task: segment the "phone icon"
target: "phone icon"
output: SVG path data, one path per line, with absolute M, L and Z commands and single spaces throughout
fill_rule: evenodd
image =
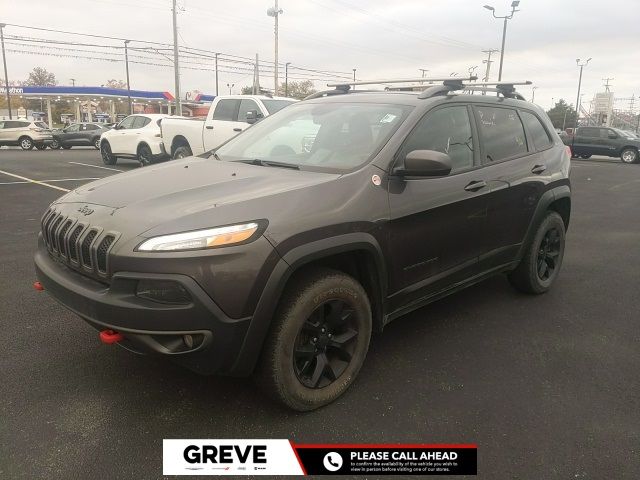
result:
M 330 452 L 325 455 L 323 460 L 323 464 L 326 470 L 333 472 L 337 471 L 341 468 L 343 464 L 343 460 L 340 454 L 336 452 Z

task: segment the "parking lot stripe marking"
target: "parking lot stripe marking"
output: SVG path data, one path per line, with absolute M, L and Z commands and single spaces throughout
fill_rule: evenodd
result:
M 13 177 L 18 178 L 27 182 L 45 186 L 51 188 L 59 190 L 64 192 L 68 192 L 71 190 L 64 188 L 60 187 L 36 180 L 25 177 L 7 172 L 0 169 L 0 173 Z
M 53 183 L 55 182 L 76 181 L 80 181 L 97 180 L 103 177 L 90 177 L 88 178 L 73 178 L 57 179 L 53 179 L 41 180 L 41 182 L 49 182 Z M 26 181 L 17 181 L 13 182 L 0 182 L 0 185 L 27 184 L 32 182 Z
M 112 168 L 94 165 L 77 162 L 69 162 L 67 163 L 73 164 L 91 167 L 109 170 L 120 172 L 123 172 L 123 170 L 116 169 Z

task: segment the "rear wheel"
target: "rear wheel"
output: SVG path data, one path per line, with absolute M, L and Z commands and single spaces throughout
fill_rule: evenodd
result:
M 18 140 L 20 145 L 23 150 L 30 150 L 34 147 L 34 143 L 32 139 L 29 137 L 24 136 L 26 137 L 22 137 Z
M 112 153 L 109 143 L 105 141 L 101 145 L 100 152 L 101 150 L 101 156 L 105 165 L 115 165 L 117 162 L 117 158 Z
M 557 212 L 549 211 L 538 227 L 532 241 L 528 245 L 523 258 L 517 268 L 509 274 L 509 279 L 513 286 L 526 293 L 539 294 L 544 293 L 549 290 L 559 274 L 563 258 L 565 245 L 565 227 L 563 219 Z
M 94 147 L 98 150 L 100 150 L 100 138 L 98 137 L 94 139 L 93 142 Z
M 586 155 L 582 155 L 579 157 L 583 159 L 587 159 L 591 158 L 592 155 L 588 155 L 584 154 Z
M 36 144 L 35 146 L 37 150 L 45 150 L 47 147 L 47 145 L 45 144 Z
M 153 160 L 153 155 L 151 150 L 149 146 L 145 144 L 138 146 L 138 159 L 141 166 L 147 166 L 152 164 Z
M 54 138 L 50 144 L 49 146 L 50 148 L 55 150 L 60 148 L 60 144 L 58 140 Z
M 636 163 L 638 162 L 638 158 L 639 158 L 637 149 L 632 148 L 625 148 L 621 153 L 621 160 L 625 163 L 631 164 Z
M 370 304 L 364 288 L 353 278 L 336 270 L 318 269 L 303 274 L 293 279 L 283 296 L 264 347 L 257 371 L 258 377 L 267 393 L 290 408 L 300 411 L 310 411 L 332 402 L 345 392 L 357 375 L 365 359 L 371 335 L 372 324 Z
M 189 146 L 179 146 L 175 151 L 172 158 L 174 159 L 178 159 L 185 158 L 191 156 L 192 156 L 192 152 Z

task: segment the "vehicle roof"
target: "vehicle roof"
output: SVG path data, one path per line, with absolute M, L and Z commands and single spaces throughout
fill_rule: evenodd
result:
M 214 98 L 217 99 L 249 99 L 272 100 L 284 100 L 294 102 L 300 101 L 293 98 L 278 96 L 274 96 L 272 97 L 264 95 L 251 95 L 233 94 L 231 95 L 220 95 Z
M 156 114 L 138 113 L 134 113 L 128 116 L 143 116 L 148 117 L 152 119 L 159 118 L 157 119 L 164 118 L 165 118 L 169 116 L 168 114 Z

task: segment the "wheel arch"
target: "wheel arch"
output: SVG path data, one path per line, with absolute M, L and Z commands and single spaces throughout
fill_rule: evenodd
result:
M 172 158 L 175 153 L 175 152 L 179 147 L 186 146 L 190 148 L 191 149 L 189 142 L 185 136 L 181 135 L 176 135 L 172 140 L 171 147 L 171 151 L 170 151 Z
M 262 292 L 241 349 L 231 370 L 233 375 L 247 375 L 252 372 L 262 350 L 263 344 L 271 324 L 272 317 L 286 288 L 294 282 L 297 275 L 312 268 L 328 267 L 352 276 L 361 283 L 369 298 L 372 310 L 373 331 L 382 331 L 385 316 L 383 300 L 387 293 L 386 269 L 381 249 L 374 237 L 367 233 L 360 232 L 336 236 L 299 246 L 286 253 L 276 265 Z
M 143 140 L 141 140 L 138 144 L 136 148 L 136 154 L 138 155 L 140 151 L 141 147 L 145 146 L 151 150 L 151 148 L 147 141 Z

